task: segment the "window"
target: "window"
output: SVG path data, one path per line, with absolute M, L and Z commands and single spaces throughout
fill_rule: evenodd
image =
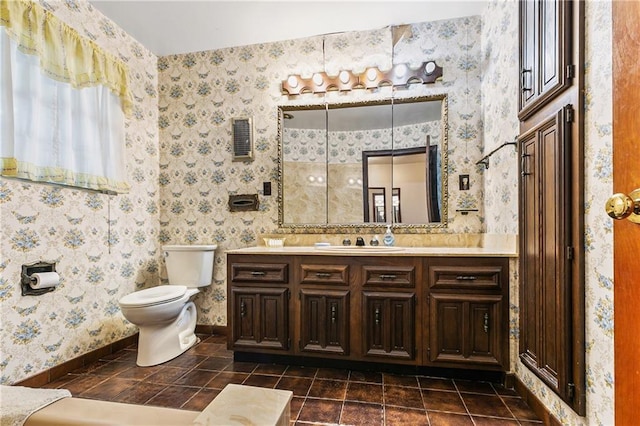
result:
M 79 37 L 77 33 L 35 4 L 19 2 L 3 2 L 0 32 L 0 64 L 2 92 L 0 99 L 0 151 L 2 175 L 32 180 L 73 186 L 115 193 L 128 192 L 129 186 L 126 182 L 124 124 L 125 112 L 129 105 L 121 67 L 89 41 Z M 10 20 L 13 16 L 27 16 L 29 21 L 16 23 Z M 19 15 L 12 9 L 21 9 Z

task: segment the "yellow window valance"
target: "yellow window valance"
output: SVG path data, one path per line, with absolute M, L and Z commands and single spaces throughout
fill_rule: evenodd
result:
M 127 66 L 115 57 L 105 52 L 93 41 L 80 36 L 75 30 L 44 9 L 39 4 L 26 0 L 0 0 L 0 25 L 5 27 L 8 35 L 18 44 L 18 48 L 24 53 L 39 56 L 41 70 L 54 80 L 70 83 L 75 89 L 100 84 L 106 86 L 120 98 L 123 111 L 127 114 L 131 112 L 132 102 L 128 84 Z

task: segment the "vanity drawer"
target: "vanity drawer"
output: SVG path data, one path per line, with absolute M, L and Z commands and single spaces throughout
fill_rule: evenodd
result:
M 435 290 L 442 289 L 469 289 L 493 291 L 501 291 L 504 270 L 502 265 L 497 264 L 495 265 L 474 265 L 470 266 L 436 265 L 430 265 L 428 268 L 428 273 L 430 288 Z
M 284 263 L 232 263 L 230 268 L 231 272 L 231 282 L 237 283 L 241 282 L 248 283 L 279 283 L 286 284 L 289 282 L 288 269 L 288 264 Z
M 393 287 L 414 288 L 415 286 L 415 266 L 411 265 L 403 266 L 381 266 L 365 265 L 363 267 L 364 281 L 363 285 L 366 287 L 384 287 L 389 286 Z
M 314 264 L 300 264 L 300 284 L 319 284 L 342 285 L 348 285 L 349 269 L 349 265 L 336 265 Z

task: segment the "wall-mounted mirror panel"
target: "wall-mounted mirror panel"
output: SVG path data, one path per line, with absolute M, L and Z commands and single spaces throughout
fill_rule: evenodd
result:
M 328 228 L 378 227 L 385 223 L 394 223 L 394 229 L 446 226 L 447 210 L 446 172 L 447 132 L 447 100 L 445 95 L 360 103 L 328 105 L 279 107 L 280 169 L 281 184 L 279 188 L 279 226 L 286 228 L 302 228 L 306 231 L 321 230 Z

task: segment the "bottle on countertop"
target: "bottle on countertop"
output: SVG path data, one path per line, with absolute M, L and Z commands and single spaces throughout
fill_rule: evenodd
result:
M 395 242 L 395 238 L 391 229 L 391 225 L 389 224 L 383 237 L 383 242 L 385 246 L 393 246 Z

